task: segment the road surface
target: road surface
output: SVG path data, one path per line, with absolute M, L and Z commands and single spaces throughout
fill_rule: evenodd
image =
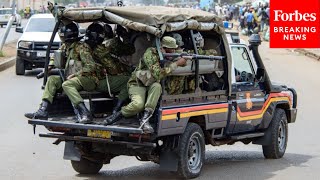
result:
M 265 43 L 260 48 L 266 67 L 272 80 L 279 81 L 296 88 L 298 95 L 298 109 L 297 123 L 289 125 L 289 140 L 286 154 L 282 159 L 274 160 L 265 160 L 260 146 L 254 145 L 244 145 L 240 143 L 230 146 L 215 147 L 207 146 L 205 166 L 199 179 L 253 180 L 262 179 L 300 180 L 319 179 L 320 175 L 320 135 L 319 131 L 320 123 L 317 112 L 320 100 L 319 90 L 320 86 L 319 72 L 320 68 L 320 62 L 284 49 L 268 49 Z M 0 107 L 1 115 L 0 136 L 2 140 L 0 148 L 0 175 L 1 179 L 89 179 L 174 179 L 174 174 L 167 172 L 161 172 L 156 164 L 149 162 L 139 162 L 133 157 L 122 156 L 113 159 L 109 165 L 105 165 L 98 175 L 90 176 L 78 175 L 72 168 L 69 161 L 62 160 L 64 144 L 57 146 L 51 143 L 55 140 L 39 138 L 37 134 L 47 130 L 38 126 L 36 135 L 32 134 L 33 129 L 27 122 L 23 115 L 25 112 L 34 111 L 40 103 L 41 93 L 40 86 L 42 82 L 34 77 L 39 71 L 29 71 L 26 76 L 16 76 L 13 67 L 0 73 Z

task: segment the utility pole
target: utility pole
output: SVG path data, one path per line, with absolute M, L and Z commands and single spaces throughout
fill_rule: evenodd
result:
M 2 51 L 4 45 L 6 40 L 11 28 L 13 22 L 15 17 L 15 0 L 13 0 L 12 3 L 12 14 L 7 24 L 4 36 L 3 37 L 1 40 L 0 45 L 0 51 Z

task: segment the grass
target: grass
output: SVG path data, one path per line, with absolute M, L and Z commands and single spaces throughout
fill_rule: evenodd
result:
M 0 51 L 0 57 L 4 57 L 5 55 L 3 51 Z

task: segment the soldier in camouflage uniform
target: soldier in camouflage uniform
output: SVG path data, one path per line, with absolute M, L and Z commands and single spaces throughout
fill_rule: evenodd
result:
M 170 76 L 166 78 L 166 84 L 165 88 L 168 94 L 173 95 L 177 94 L 181 94 L 183 91 L 184 90 L 184 86 L 185 76 Z M 169 35 L 175 39 L 178 46 L 178 47 L 175 51 L 175 53 L 183 53 L 183 50 L 182 46 L 184 46 L 184 41 L 183 43 L 182 37 L 180 34 L 176 33 L 171 33 L 173 34 Z M 174 59 L 173 61 L 175 61 Z
M 86 36 L 85 43 L 83 43 L 83 46 L 86 46 L 86 49 L 75 48 L 74 57 L 72 58 L 77 58 L 81 61 L 81 65 L 82 69 L 78 70 L 74 73 L 68 73 L 70 74 L 67 79 L 62 85 L 63 90 L 67 95 L 75 107 L 79 109 L 80 114 L 82 115 L 80 122 L 86 124 L 91 123 L 93 118 L 89 110 L 84 106 L 84 101 L 79 92 L 83 90 L 88 91 L 94 91 L 99 83 L 99 79 L 101 75 L 96 71 L 100 69 L 92 57 L 93 51 L 98 45 L 102 43 L 105 37 L 104 27 L 102 23 L 97 22 L 93 22 L 93 23 L 89 25 L 86 31 Z M 84 55 L 83 52 L 87 52 Z
M 128 92 L 127 83 L 130 77 L 131 72 L 130 67 L 124 64 L 119 60 L 121 56 L 127 56 L 133 54 L 135 51 L 134 45 L 129 42 L 129 38 L 127 34 L 121 33 L 117 34 L 117 37 L 113 37 L 112 27 L 106 24 L 105 26 L 107 39 L 104 43 L 98 46 L 94 49 L 93 56 L 97 63 L 99 63 L 104 71 L 103 72 L 104 76 L 100 79 L 99 84 L 96 89 L 97 91 L 104 92 L 108 92 L 109 94 L 113 94 L 118 93 L 118 99 L 116 105 L 113 109 L 113 114 L 120 110 L 123 104 L 129 97 Z M 123 40 L 119 39 L 122 38 Z
M 217 52 L 213 49 L 204 50 L 203 48 L 204 46 L 204 40 L 200 32 L 198 32 L 194 34 L 195 42 L 198 52 L 199 55 L 217 55 Z M 186 92 L 194 92 L 195 90 L 195 76 L 187 76 L 186 79 L 187 87 L 185 88 Z M 188 53 L 193 54 L 195 53 L 194 50 L 189 50 Z
M 129 89 L 129 95 L 132 101 L 126 106 L 122 107 L 121 111 L 116 113 L 112 118 L 105 121 L 105 125 L 111 124 L 117 121 L 123 117 L 130 117 L 135 115 L 144 110 L 144 114 L 142 119 L 140 121 L 140 125 L 144 124 L 143 129 L 145 133 L 150 133 L 154 132 L 152 127 L 148 121 L 151 117 L 157 105 L 162 89 L 161 90 L 160 80 L 165 77 L 169 74 L 179 66 L 183 66 L 186 64 L 186 60 L 183 58 L 171 63 L 168 67 L 162 68 L 160 67 L 159 56 L 156 48 L 150 47 L 145 52 L 138 66 L 133 73 L 128 83 Z M 162 53 L 173 53 L 177 47 L 175 39 L 166 35 L 162 40 L 162 45 L 161 49 Z
M 97 79 L 91 76 L 95 69 L 95 64 L 91 56 L 91 49 L 88 45 L 84 43 L 80 43 L 78 37 L 79 33 L 77 24 L 73 23 L 73 22 L 64 26 L 59 29 L 59 35 L 63 43 L 60 49 L 65 50 L 67 59 L 66 68 L 65 66 L 66 71 L 67 81 L 63 82 L 60 76 L 49 76 L 42 98 L 42 102 L 39 109 L 34 113 L 27 113 L 24 115 L 28 118 L 43 119 L 48 119 L 48 106 L 53 103 L 53 99 L 57 91 L 61 90 L 63 88 L 65 92 L 69 97 L 72 103 L 78 108 L 82 118 L 82 122 L 88 121 L 90 114 L 88 110 L 84 106 L 82 98 L 78 96 L 73 90 L 73 88 L 68 88 L 70 85 L 77 86 L 78 89 L 82 88 L 87 90 L 91 90 L 95 88 L 95 83 Z M 73 74 L 68 73 L 70 67 L 79 71 Z M 53 63 L 51 60 L 50 64 L 52 67 Z

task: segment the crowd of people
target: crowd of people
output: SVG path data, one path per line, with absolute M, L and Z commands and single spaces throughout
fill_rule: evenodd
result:
M 239 23 L 239 29 L 243 35 L 247 35 L 249 36 L 254 33 L 256 34 L 261 32 L 264 40 L 269 41 L 269 13 L 270 9 L 268 3 L 260 3 L 256 6 L 252 6 L 252 4 L 239 5 L 235 4 L 229 5 L 231 4 L 220 4 L 216 3 L 200 8 L 199 2 L 194 4 L 192 5 L 171 5 L 174 7 L 181 7 L 188 8 L 199 9 L 213 13 L 219 16 L 225 21 L 231 21 Z

